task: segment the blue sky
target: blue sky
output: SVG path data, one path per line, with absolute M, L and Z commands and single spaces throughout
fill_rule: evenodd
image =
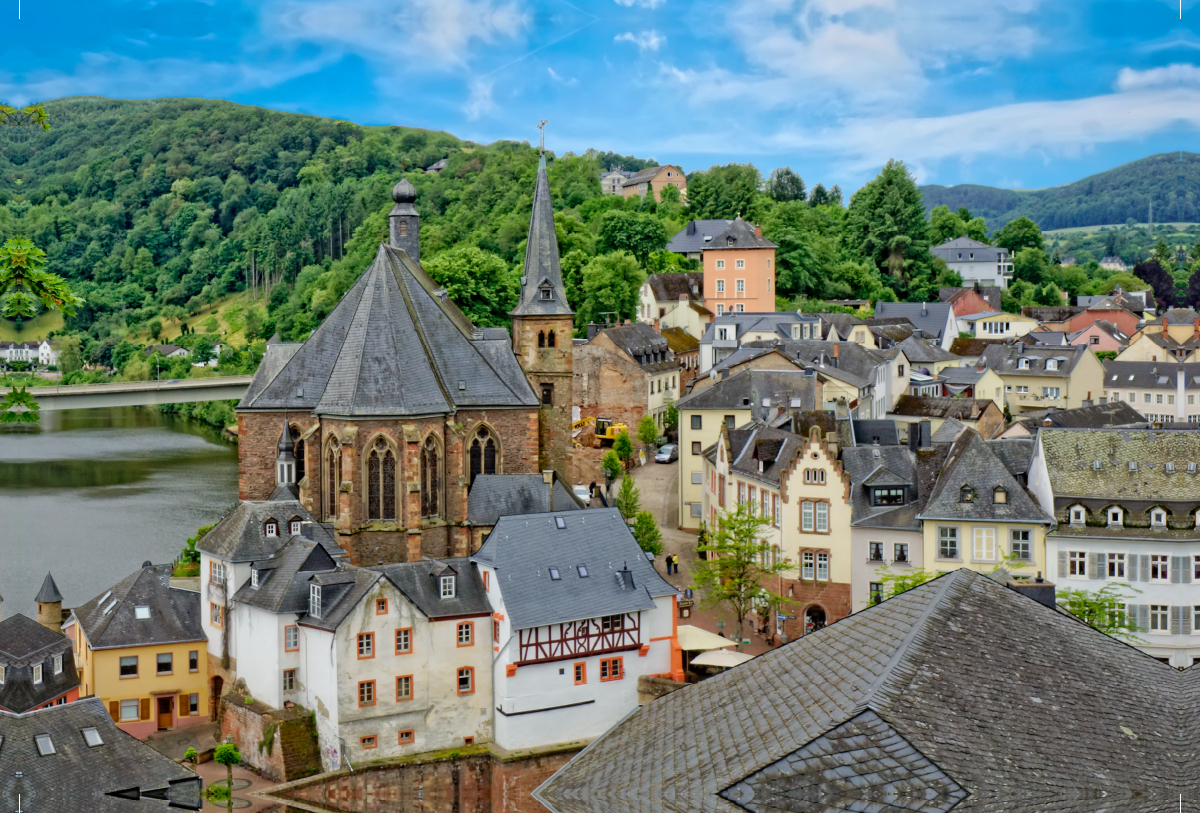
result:
M 464 138 L 536 140 L 536 121 L 549 118 L 547 145 L 558 152 L 596 147 L 680 164 L 689 171 L 716 163 L 752 162 L 765 172 L 788 164 L 807 180 L 856 189 L 892 156 L 908 162 L 922 183 L 977 183 L 1027 189 L 1061 184 L 1157 152 L 1200 149 L 1200 0 L 1170 0 L 451 0 L 22 0 L 19 23 L 16 0 L 0 0 L 4 54 L 0 62 L 0 99 L 19 102 L 82 94 L 128 97 L 202 96 L 376 124 L 401 124 L 446 130 Z

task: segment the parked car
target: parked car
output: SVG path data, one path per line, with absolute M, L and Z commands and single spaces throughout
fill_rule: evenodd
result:
M 576 497 L 583 503 L 585 507 L 590 507 L 591 495 L 588 487 L 582 484 L 578 484 L 573 486 L 572 490 Z
M 678 459 L 679 455 L 678 445 L 673 443 L 669 443 L 662 446 L 657 453 L 654 458 L 657 463 L 669 463 Z

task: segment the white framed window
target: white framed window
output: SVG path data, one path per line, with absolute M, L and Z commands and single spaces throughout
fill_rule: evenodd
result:
M 719 316 L 724 315 L 725 311 L 725 305 L 718 303 L 717 306 L 717 315 Z
M 717 292 L 722 295 L 725 291 L 725 279 L 719 279 L 715 282 L 717 282 Z
M 1175 396 L 1173 395 L 1168 395 L 1167 397 L 1167 401 L 1168 405 L 1174 405 L 1175 401 Z
M 802 509 L 801 530 L 807 532 L 812 532 L 814 528 L 814 504 L 806 501 L 801 504 Z
M 310 584 L 310 593 L 309 614 L 316 618 L 321 618 L 321 589 L 320 585 L 314 584 Z
M 1028 394 L 1028 386 L 1024 386 L 1018 385 L 1016 390 L 1017 394 Z
M 828 581 L 829 577 L 829 554 L 823 552 L 816 555 L 816 579 L 820 581 Z
M 814 577 L 814 572 L 815 554 L 812 552 L 804 552 L 802 555 L 802 571 L 801 578 L 805 580 L 812 580 Z
M 57 675 L 62 673 L 63 669 L 63 655 L 55 655 L 52 661 L 53 667 L 53 674 Z
M 1151 403 L 1151 394 L 1149 393 L 1145 393 L 1144 396 L 1144 403 L 1148 404 Z
M 1084 525 L 1086 521 L 1086 509 L 1082 506 L 1077 505 L 1070 508 L 1070 523 L 1073 525 Z
M 136 721 L 140 719 L 139 712 L 139 701 L 136 699 L 120 700 L 119 715 L 120 721 Z
M 735 268 L 740 269 L 745 268 L 745 259 L 736 259 L 735 262 Z
M 1151 511 L 1151 518 L 1152 526 L 1158 528 L 1166 528 L 1167 520 L 1165 509 L 1157 508 Z
M 5 682 L 5 667 L 0 666 L 0 685 L 3 685 Z
M 1054 371 L 1058 370 L 1058 361 L 1055 359 L 1047 359 L 1045 366 L 1046 371 Z
M 40 664 L 33 664 L 33 682 L 35 685 L 43 683 L 43 666 Z
M 1149 616 L 1150 623 L 1149 628 L 1150 632 L 1169 633 L 1170 629 L 1169 624 L 1169 607 L 1165 605 L 1150 605 Z
M 290 521 L 289 532 L 291 536 L 300 535 L 302 526 L 301 520 L 295 519 Z
M 1123 510 L 1118 507 L 1112 507 L 1107 510 L 1108 525 L 1123 525 Z
M 736 305 L 735 310 L 736 312 L 741 313 L 745 311 L 745 305 L 740 303 Z
M 1192 635 L 1200 634 L 1200 625 L 1196 622 L 1200 622 L 1200 605 L 1194 605 L 1192 608 L 1193 617 L 1192 618 Z
M 816 503 L 816 531 L 822 533 L 828 532 L 828 503 Z
M 1130 391 L 1126 400 L 1131 403 L 1136 403 L 1136 393 L 1131 391 Z
M 259 572 L 255 569 L 251 569 L 251 584 L 252 588 L 259 588 Z
M 1170 582 L 1170 557 L 1166 555 L 1151 554 L 1150 559 L 1150 581 L 1166 582 Z
M 1032 560 L 1031 535 L 1031 531 L 1027 530 L 1011 530 L 1011 554 L 1015 557 L 1022 560 Z
M 716 268 L 722 270 L 725 268 L 725 261 L 722 259 L 718 259 L 716 262 Z M 722 288 L 718 290 L 724 290 Z
M 1056 399 L 1060 397 L 1060 387 L 1043 387 L 1043 397 L 1047 398 Z
M 1112 579 L 1126 579 L 1126 554 L 1122 553 L 1107 553 L 1107 578 Z
M 295 692 L 296 676 L 296 669 L 283 670 L 282 689 L 285 692 Z
M 996 557 L 996 528 L 984 527 L 978 527 L 973 530 L 973 559 L 977 561 L 994 561 Z
M 450 575 L 440 577 L 440 597 L 444 599 L 449 598 L 454 598 L 456 594 L 455 576 Z
M 735 282 L 735 288 L 736 292 L 740 294 L 745 292 L 745 279 L 737 279 Z
M 285 649 L 290 651 L 298 649 L 298 625 L 290 625 L 285 627 Z
M 959 529 L 956 527 L 944 527 L 939 527 L 939 540 L 938 557 L 945 559 L 955 559 L 959 558 Z
M 1068 554 L 1068 576 L 1077 577 L 1087 577 L 1087 553 L 1083 551 L 1070 551 Z

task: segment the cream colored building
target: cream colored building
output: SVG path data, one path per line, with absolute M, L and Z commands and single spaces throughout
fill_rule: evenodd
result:
M 712 321 L 713 315 L 703 304 L 703 274 L 698 272 L 675 272 L 650 274 L 640 288 L 639 321 L 652 325 L 657 331 L 673 328 L 680 328 L 698 340 L 702 337 L 708 324 Z
M 1000 312 L 975 313 L 958 320 L 967 324 L 968 331 L 972 333 L 975 338 L 987 339 L 1018 338 L 1035 330 L 1039 324 L 1036 319 L 1016 314 Z
M 1005 401 L 1012 413 L 1041 410 L 1046 408 L 1071 409 L 1089 405 L 1104 397 L 1105 385 L 1104 367 L 1087 346 L 1040 346 L 1017 343 L 1010 345 L 989 345 L 980 357 L 980 363 L 996 372 L 1004 382 Z

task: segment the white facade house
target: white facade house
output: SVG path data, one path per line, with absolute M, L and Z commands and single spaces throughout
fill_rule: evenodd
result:
M 51 346 L 48 340 L 20 342 L 12 342 L 6 341 L 0 342 L 0 359 L 9 363 L 15 362 L 40 365 L 44 366 L 57 363 L 58 354 Z
M 1012 254 L 1006 249 L 989 245 L 964 236 L 947 241 L 941 245 L 929 248 L 931 253 L 945 262 L 949 269 L 959 273 L 966 287 L 976 283 L 982 286 L 993 286 L 1001 288 L 1007 288 L 1012 277 L 1014 268 Z
M 506 749 L 523 749 L 597 737 L 638 707 L 637 679 L 644 675 L 683 676 L 675 628 L 677 591 L 654 570 L 616 508 L 502 517 L 471 561 L 477 565 L 493 612 L 495 741 Z

